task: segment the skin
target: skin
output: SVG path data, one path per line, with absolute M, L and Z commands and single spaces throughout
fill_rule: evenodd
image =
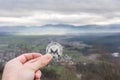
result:
M 41 71 L 39 69 L 43 67 L 49 63 L 51 61 L 52 57 L 50 54 L 47 54 L 43 55 L 39 53 L 27 53 L 25 54 L 24 54 L 11 60 L 6 63 L 3 73 L 2 78 L 2 80 L 40 80 L 41 75 Z

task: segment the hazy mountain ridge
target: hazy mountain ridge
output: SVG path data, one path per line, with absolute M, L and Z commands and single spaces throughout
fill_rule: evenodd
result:
M 2 34 L 6 33 L 4 34 L 26 34 L 30 32 L 32 34 L 39 34 L 37 35 L 42 34 L 51 34 L 52 36 L 53 32 L 55 36 L 55 33 L 60 35 L 71 34 L 87 33 L 106 32 L 120 32 L 120 24 L 104 25 L 105 26 L 99 25 L 89 25 L 77 26 L 66 24 L 45 24 L 47 25 L 39 26 L 33 26 L 29 27 L 25 26 L 1 26 L 0 29 L 0 35 L 2 32 Z

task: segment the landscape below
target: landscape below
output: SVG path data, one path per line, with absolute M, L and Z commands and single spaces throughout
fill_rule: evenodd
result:
M 31 52 L 39 52 L 43 54 L 47 53 L 46 52 L 46 46 L 51 42 L 59 42 L 64 48 L 63 47 L 63 52 L 64 60 L 63 58 L 62 62 L 51 62 L 49 65 L 42 69 L 43 74 L 42 79 L 47 80 L 120 80 L 120 37 L 120 33 L 108 34 L 103 33 L 99 34 L 81 35 L 48 35 L 34 36 L 10 35 L 1 35 L 0 38 L 0 69 L 1 75 L 3 69 L 4 63 L 11 59 L 24 53 Z

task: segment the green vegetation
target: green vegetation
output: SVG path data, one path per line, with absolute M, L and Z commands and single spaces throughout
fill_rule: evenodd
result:
M 4 54 L 3 56 L 0 56 L 1 61 L 2 59 L 6 60 L 6 61 L 13 57 L 12 57 L 12 53 L 16 54 L 14 56 L 14 57 L 19 55 L 26 52 L 40 52 L 44 54 L 47 44 L 51 42 L 51 41 L 55 41 L 61 43 L 64 47 L 64 49 L 63 54 L 71 57 L 74 63 L 73 65 L 65 64 L 52 64 L 42 69 L 43 74 L 42 78 L 45 80 L 120 80 L 120 76 L 119 78 L 120 72 L 120 64 L 119 66 L 120 61 L 120 57 L 114 58 L 116 57 L 111 56 L 112 51 L 116 50 L 117 51 L 119 52 L 119 43 L 117 44 L 120 40 L 119 41 L 119 37 L 114 38 L 117 40 L 111 39 L 109 36 L 108 38 L 112 40 L 108 40 L 105 36 L 104 38 L 99 37 L 92 37 L 91 41 L 89 38 L 91 37 L 81 39 L 79 36 L 75 37 L 73 36 L 69 38 L 69 36 L 0 36 L 0 49 L 1 55 Z M 91 54 L 94 55 L 94 54 L 98 54 L 100 56 L 98 56 L 94 59 L 89 59 L 88 56 L 89 58 Z M 83 45 L 92 45 L 92 47 L 87 47 Z M 82 45 L 81 43 L 82 40 Z M 112 37 L 114 37 L 113 35 Z M 116 40 L 117 42 L 115 42 Z M 110 49 L 112 50 L 109 50 Z
M 69 66 L 61 66 L 59 65 L 59 66 L 58 65 L 52 65 L 52 66 L 46 67 L 42 69 L 44 78 L 45 76 L 49 78 L 45 80 L 80 80 L 77 78 L 75 70 L 72 67 L 69 67 Z M 51 77 L 54 75 L 54 78 Z M 51 74 L 50 73 L 51 72 Z M 49 73 L 48 72 L 49 72 Z M 48 73 L 48 74 L 47 73 Z M 47 75 L 46 75 L 47 74 Z M 55 76 L 56 76 L 56 77 Z M 51 79 L 52 78 L 52 79 Z

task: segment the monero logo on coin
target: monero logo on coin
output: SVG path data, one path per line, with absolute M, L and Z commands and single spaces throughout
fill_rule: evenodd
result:
M 51 42 L 50 45 L 49 43 L 46 49 L 46 53 L 49 53 L 53 55 L 53 57 L 57 58 L 61 56 L 62 56 L 63 48 L 59 43 L 55 42 Z

